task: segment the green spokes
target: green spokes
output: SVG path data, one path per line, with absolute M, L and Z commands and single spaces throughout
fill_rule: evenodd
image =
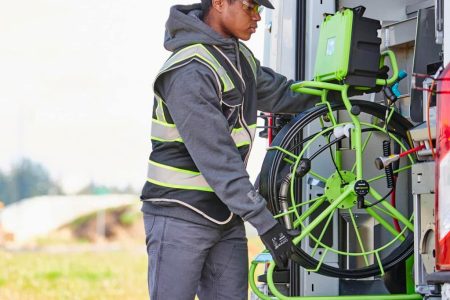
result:
M 410 170 L 412 166 L 410 165 L 403 167 L 396 170 L 394 170 L 394 174 L 398 174 L 404 171 Z M 385 178 L 385 174 L 383 174 L 367 180 L 369 183 L 373 182 L 377 180 L 383 179 Z
M 323 243 L 321 243 L 323 237 L 329 226 L 331 219 L 332 221 L 333 215 L 334 214 L 330 214 L 327 220 L 325 225 L 322 230 L 321 234 L 320 234 L 317 242 L 311 253 L 312 256 L 314 256 L 317 250 L 319 245 Z
M 276 215 L 276 219 L 288 214 L 295 214 L 294 228 L 302 228 L 301 235 L 294 240 L 298 243 L 308 235 L 315 243 L 312 251 L 313 256 L 319 247 L 323 248 L 340 255 L 351 256 L 363 256 L 366 265 L 370 263 L 367 255 L 380 251 L 383 247 L 367 251 L 364 246 L 363 239 L 356 223 L 354 213 L 352 210 L 352 203 L 356 203 L 356 196 L 349 197 L 354 194 L 352 190 L 342 189 L 337 194 L 342 196 L 345 192 L 346 197 L 340 197 L 339 203 L 346 200 L 346 204 L 341 206 L 346 208 L 350 216 L 350 224 L 354 231 L 359 247 L 361 251 L 355 252 L 338 250 L 326 245 L 322 242 L 324 234 L 332 222 L 335 209 L 341 208 L 340 205 L 335 203 L 307 224 L 303 223 L 326 201 L 330 202 L 330 197 L 325 194 L 326 198 L 321 196 L 311 200 L 297 203 L 295 188 L 295 175 L 291 177 L 290 188 L 290 192 L 291 206 L 288 212 Z M 344 126 L 351 122 L 342 122 L 324 129 L 308 139 L 303 148 L 297 156 L 291 152 L 281 148 L 272 148 L 280 151 L 287 155 L 295 161 L 292 168 L 292 173 L 294 174 L 306 152 L 306 150 L 315 143 L 322 137 L 327 137 L 337 127 Z M 399 144 L 402 149 L 407 149 L 406 147 L 396 135 L 383 128 L 371 123 L 361 122 L 365 129 L 370 130 L 361 147 L 366 151 L 374 132 L 379 132 L 386 135 Z M 402 240 L 406 239 L 403 235 L 398 233 L 392 225 L 383 217 L 378 214 L 374 208 L 366 208 L 367 214 L 376 220 L 393 238 L 391 241 Z M 412 225 L 400 212 L 391 206 L 387 206 L 383 203 L 383 213 L 388 216 L 400 220 L 409 230 Z M 316 171 L 310 170 L 307 174 L 324 182 L 328 180 L 326 176 L 319 175 Z M 324 226 L 317 237 L 311 234 L 312 229 L 322 222 L 326 222 Z M 381 175 L 370 179 L 367 182 L 371 182 L 385 177 L 385 173 Z M 408 170 L 411 166 L 406 166 L 395 171 L 398 173 Z M 375 191 L 373 196 L 376 200 L 381 199 L 381 196 Z M 299 209 L 310 203 L 314 203 L 303 211 Z M 353 180 L 354 177 L 347 175 L 348 180 Z M 413 160 L 410 156 L 409 161 Z M 351 169 L 355 169 L 354 165 Z M 341 170 L 338 172 L 346 172 Z
M 376 206 L 373 206 L 373 208 L 385 214 L 391 218 L 395 219 L 395 216 L 384 209 L 378 206 L 378 205 L 374 205 Z M 370 205 L 372 203 L 365 203 Z
M 368 144 L 372 136 L 373 132 L 370 132 L 367 138 L 366 138 L 362 147 L 362 151 L 364 152 L 365 151 Z M 356 160 L 351 170 L 352 174 L 353 173 L 356 167 L 357 163 Z
M 301 233 L 293 239 L 297 246 L 298 263 L 303 267 L 327 276 L 346 278 L 361 278 L 379 275 L 410 254 L 394 251 L 401 246 L 408 250 L 412 244 L 408 206 L 403 204 L 407 195 L 403 194 L 398 195 L 396 208 L 390 209 L 380 202 L 371 208 L 357 208 L 358 200 L 354 190 L 354 183 L 361 178 L 370 181 L 369 186 L 378 193 L 384 195 L 388 188 L 380 179 L 385 178 L 385 171 L 375 169 L 373 162 L 377 156 L 382 155 L 381 140 L 390 140 L 403 150 L 407 149 L 405 123 L 399 122 L 399 115 L 394 112 L 387 127 L 383 128 L 386 109 L 380 105 L 363 101 L 351 101 L 345 104 L 319 105 L 309 114 L 299 115 L 287 127 L 276 140 L 266 158 L 261 178 L 264 178 L 263 195 L 272 203 L 271 208 L 277 210 L 281 207 L 279 200 L 281 180 L 289 176 L 289 188 L 283 191 L 289 202 L 289 207 L 287 211 L 274 212 L 282 225 L 284 216 L 289 215 L 293 226 Z M 404 184 L 408 174 L 409 164 L 414 160 L 412 156 L 401 160 L 400 168 L 396 170 L 399 187 Z M 356 116 L 361 127 L 348 130 L 344 127 L 355 122 L 348 114 L 348 109 L 356 105 L 360 107 L 361 114 Z M 366 206 L 376 202 L 379 196 L 369 194 L 364 197 Z M 393 226 L 393 219 L 402 219 L 399 215 L 403 216 L 400 234 Z M 307 131 L 314 133 L 305 135 L 305 126 L 311 124 Z M 327 185 L 333 193 L 326 193 Z M 334 174 L 335 180 L 329 181 Z
M 376 220 L 390 233 L 391 233 L 394 238 L 398 238 L 398 233 L 395 228 L 382 217 L 378 214 L 371 208 L 366 208 L 366 211 Z M 403 242 L 404 238 L 405 237 L 401 236 L 400 238 Z
M 378 252 L 385 250 L 398 241 L 402 241 L 405 239 L 404 236 L 405 232 L 409 228 L 405 227 L 399 232 L 395 231 L 393 227 L 388 224 L 392 229 L 395 233 L 394 238 L 382 246 L 378 248 L 367 251 L 355 252 L 341 251 L 328 246 L 324 244 L 312 235 L 309 235 L 310 231 L 304 234 L 301 234 L 292 240 L 295 244 L 299 244 L 303 238 L 304 238 L 308 235 L 315 242 L 322 246 L 321 248 L 328 249 L 332 252 L 339 255 L 348 256 L 358 256 L 371 255 Z M 299 223 L 303 230 L 307 230 L 310 224 L 306 225 L 302 223 Z M 329 212 L 324 211 L 321 215 L 326 216 Z M 411 220 L 413 219 L 412 215 L 410 219 Z M 325 218 L 321 218 L 322 221 Z
M 395 208 L 389 203 L 385 201 L 384 200 L 381 204 L 384 206 L 386 210 L 387 210 L 395 216 L 395 218 L 401 222 L 412 232 L 414 231 L 414 225 L 406 218 Z M 376 199 L 381 199 L 382 197 L 381 195 L 377 193 L 375 189 L 370 189 L 370 194 Z
M 294 223 L 294 228 L 296 228 L 303 224 L 301 223 L 305 220 L 313 213 L 325 202 L 326 198 L 327 197 L 323 196 L 305 211 Z M 297 212 L 298 213 L 296 209 L 295 212 Z
M 328 179 L 311 170 L 307 173 L 313 177 L 317 178 L 318 179 L 323 182 L 326 182 L 327 180 Z
M 314 199 L 304 202 L 297 204 L 293 207 L 289 207 L 289 210 L 286 212 L 281 213 L 273 216 L 275 217 L 273 218 L 278 218 L 282 217 L 286 215 L 293 214 L 296 209 L 302 206 L 322 200 L 320 203 L 323 203 L 324 199 L 325 201 L 325 196 L 321 196 Z

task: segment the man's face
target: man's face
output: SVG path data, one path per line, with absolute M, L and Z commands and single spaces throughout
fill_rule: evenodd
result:
M 222 22 L 222 28 L 225 33 L 238 39 L 246 41 L 250 39 L 251 35 L 256 32 L 257 24 L 261 19 L 261 17 L 257 9 L 257 5 L 251 0 L 236 0 L 230 3 L 226 0 L 224 0 L 224 8 L 221 20 Z

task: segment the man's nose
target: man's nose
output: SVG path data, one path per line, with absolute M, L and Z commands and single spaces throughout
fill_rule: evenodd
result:
M 261 16 L 259 12 L 254 13 L 252 15 L 252 19 L 258 22 L 261 20 Z

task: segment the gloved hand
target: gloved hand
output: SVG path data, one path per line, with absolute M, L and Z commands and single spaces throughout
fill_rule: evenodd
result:
M 279 268 L 286 268 L 289 259 L 292 253 L 292 249 L 293 245 L 291 237 L 283 226 L 278 223 L 276 225 L 264 234 L 260 236 L 262 241 L 266 247 L 270 252 L 274 261 Z

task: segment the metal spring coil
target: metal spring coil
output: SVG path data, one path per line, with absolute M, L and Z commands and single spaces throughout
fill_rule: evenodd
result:
M 393 188 L 394 184 L 394 174 L 392 164 L 388 165 L 390 166 L 385 167 L 385 171 L 387 183 L 387 187 L 389 188 Z M 388 157 L 390 154 L 391 156 L 391 144 L 389 140 L 384 140 L 383 143 L 383 156 Z

